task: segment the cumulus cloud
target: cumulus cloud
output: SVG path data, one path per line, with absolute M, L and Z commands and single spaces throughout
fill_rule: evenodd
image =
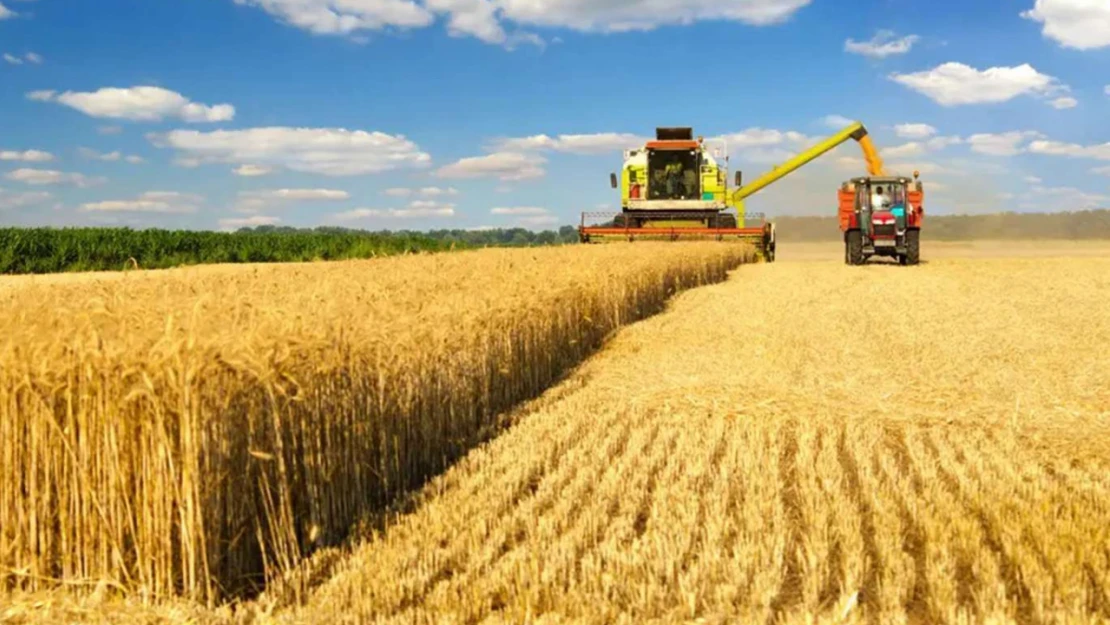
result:
M 386 189 L 382 194 L 393 197 L 409 197 L 415 195 L 423 197 L 433 197 L 454 196 L 459 194 L 458 190 L 453 187 L 442 187 L 431 186 L 414 189 L 396 187 Z
M 335 176 L 350 176 L 377 173 L 404 168 L 426 167 L 432 158 L 411 141 L 400 135 L 336 128 L 261 127 L 239 130 L 224 130 L 205 132 L 178 129 L 164 134 L 147 135 L 155 146 L 177 150 L 180 164 L 195 165 L 207 163 L 251 163 L 257 166 L 283 167 L 294 171 Z
M 53 197 L 51 193 L 38 191 L 30 192 L 13 192 L 0 188 L 0 210 L 7 210 L 40 204 L 49 200 Z
M 1086 50 L 1110 46 L 1110 4 L 1102 0 L 1036 0 L 1033 8 L 1021 13 L 1022 17 L 1043 24 L 1043 35 L 1056 41 L 1064 47 Z
M 850 39 L 846 40 L 844 47 L 846 52 L 881 59 L 890 56 L 906 54 L 912 49 L 913 45 L 919 41 L 920 37 L 916 35 L 907 35 L 899 38 L 892 30 L 879 30 L 871 40 L 860 42 Z
M 928 97 L 943 106 L 951 106 L 1005 102 L 1022 95 L 1039 95 L 1050 96 L 1067 89 L 1053 77 L 1039 72 L 1028 64 L 1012 67 L 992 67 L 985 70 L 980 70 L 961 63 L 948 62 L 929 70 L 907 74 L 891 73 L 890 79 Z
M 19 168 L 4 175 L 7 179 L 32 185 L 71 185 L 82 188 L 94 186 L 105 183 L 107 179 L 100 177 L 89 177 L 79 173 L 72 173 L 53 170 L 47 170 L 28 168 Z
M 882 156 L 888 158 L 901 158 L 921 155 L 926 152 L 926 148 L 921 142 L 908 142 L 901 145 L 883 149 L 881 151 Z
M 1034 153 L 1057 156 L 1064 156 L 1076 158 L 1087 158 L 1101 160 L 1110 160 L 1110 142 L 1106 143 L 1086 146 L 1072 143 L 1066 143 L 1048 140 L 1035 140 L 1029 144 L 1028 151 Z
M 1095 209 L 1105 207 L 1110 203 L 1110 196 L 1098 193 L 1093 193 L 1072 187 L 1045 187 L 1037 185 L 1029 189 L 1035 198 L 1036 205 L 1040 210 L 1049 211 L 1058 211 L 1065 210 L 1070 211 Z
M 1021 144 L 1043 135 L 1035 131 L 1012 131 L 997 134 L 986 133 L 974 134 L 967 139 L 972 151 L 983 154 L 998 156 L 1012 156 L 1024 152 L 1027 148 Z
M 495 151 L 515 152 L 532 151 L 550 151 L 580 154 L 601 154 L 611 152 L 617 152 L 643 145 L 648 138 L 628 133 L 610 133 L 578 134 L 565 134 L 554 137 L 543 134 L 517 138 L 507 138 L 496 140 L 492 146 Z
M 952 145 L 956 145 L 964 143 L 964 141 L 961 137 L 955 136 L 941 136 L 937 137 L 934 137 L 925 142 L 927 149 L 935 151 L 943 149 Z
M 456 214 L 454 203 L 442 203 L 434 201 L 418 200 L 411 203 L 406 208 L 389 208 L 385 209 L 371 208 L 357 208 L 332 215 L 335 219 L 346 221 L 370 218 L 409 218 L 432 217 L 450 217 Z
M 33 52 L 28 52 L 24 57 L 29 63 L 36 64 L 42 64 L 44 60 L 42 56 L 38 54 Z
M 856 121 L 840 115 L 833 114 L 825 116 L 821 121 L 826 126 L 833 129 L 840 129 L 852 124 Z
M 136 155 L 124 155 L 119 151 L 115 151 L 104 153 L 85 147 L 79 147 L 78 152 L 82 157 L 92 160 L 98 160 L 108 162 L 114 162 L 123 161 L 132 164 L 140 164 L 146 162 L 143 158 Z
M 1049 104 L 1054 108 L 1060 110 L 1073 108 L 1078 105 L 1078 101 L 1074 98 L 1066 96 L 1052 100 Z
M 542 40 L 535 34 L 522 29 L 532 27 L 565 28 L 582 32 L 606 33 L 649 30 L 666 25 L 684 25 L 703 20 L 724 20 L 760 26 L 782 23 L 813 0 L 671 0 L 665 3 L 654 0 L 493 0 L 426 0 L 422 5 L 413 0 L 235 0 L 237 4 L 259 7 L 283 22 L 313 33 L 331 35 L 351 35 L 357 32 L 421 28 L 430 25 L 438 14 L 445 16 L 447 29 L 452 36 L 471 36 L 485 42 L 511 47 L 521 43 L 541 44 Z
M 294 202 L 333 201 L 342 201 L 350 199 L 350 194 L 346 191 L 330 189 L 293 189 L 283 188 L 240 192 L 235 208 L 236 212 L 256 213 L 279 206 L 284 206 Z
M 149 86 L 136 86 L 127 88 L 106 87 L 93 92 L 74 92 L 36 91 L 28 93 L 27 97 L 33 100 L 55 102 L 69 107 L 96 118 L 124 119 L 134 121 L 156 122 L 165 119 L 178 119 L 191 123 L 231 121 L 235 116 L 235 108 L 229 104 L 207 105 L 191 101 L 179 93 L 159 87 Z
M 430 25 L 434 20 L 434 15 L 427 9 L 411 0 L 234 0 L 236 4 L 257 7 L 287 24 L 316 34 L 327 35 L 349 35 L 358 31 L 376 31 L 388 28 L 418 28 Z
M 9 64 L 14 65 L 21 65 L 25 62 L 20 58 L 9 53 L 4 53 L 2 56 L 3 60 Z
M 33 149 L 24 151 L 14 150 L 0 150 L 0 161 L 46 162 L 54 160 L 54 155 L 48 152 Z
M 238 228 L 274 225 L 281 221 L 278 217 L 262 215 L 253 215 L 248 217 L 223 218 L 218 220 L 220 227 L 224 229 L 238 229 Z
M 476 178 L 491 177 L 506 181 L 514 181 L 541 177 L 545 175 L 543 165 L 547 160 L 538 155 L 516 152 L 497 152 L 484 156 L 463 158 L 439 169 L 435 174 L 444 178 Z
M 235 175 L 243 177 L 256 177 L 268 175 L 273 172 L 273 168 L 268 166 L 251 165 L 242 165 L 233 169 L 232 171 Z
M 3 3 L 0 3 L 0 21 L 8 19 L 15 17 L 18 14 L 6 7 L 5 7 Z
M 199 204 L 203 202 L 203 197 L 193 194 L 163 191 L 151 191 L 143 194 L 136 198 L 121 200 L 107 200 L 82 204 L 80 208 L 81 212 L 112 213 L 188 214 L 195 213 Z
M 909 139 L 924 139 L 932 136 L 938 133 L 936 128 L 928 124 L 920 123 L 907 123 L 895 125 L 894 129 L 897 136 Z
M 522 206 L 520 207 L 497 207 L 490 210 L 490 214 L 497 215 L 524 216 L 529 216 L 544 215 L 548 213 L 547 209 L 539 207 Z

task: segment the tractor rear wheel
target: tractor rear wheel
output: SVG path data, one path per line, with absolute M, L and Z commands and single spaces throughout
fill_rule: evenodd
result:
M 906 264 L 911 265 L 915 265 L 919 264 L 920 240 L 920 230 L 916 229 L 911 229 L 906 232 Z
M 862 233 L 858 230 L 850 230 L 845 234 L 846 256 L 846 263 L 852 265 L 860 265 L 864 263 L 864 258 L 862 240 Z

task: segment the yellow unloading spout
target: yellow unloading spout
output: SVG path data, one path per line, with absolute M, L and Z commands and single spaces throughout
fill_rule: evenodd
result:
M 881 176 L 885 175 L 882 158 L 872 142 L 870 135 L 863 135 L 858 142 L 863 152 L 868 172 L 870 176 Z

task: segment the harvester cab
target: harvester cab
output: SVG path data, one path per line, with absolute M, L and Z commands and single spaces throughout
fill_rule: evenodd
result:
M 838 193 L 839 205 L 839 222 L 844 238 L 846 264 L 861 265 L 872 256 L 895 257 L 902 265 L 917 265 L 920 259 L 920 233 L 924 218 L 924 191 L 918 172 L 914 171 L 913 179 L 903 176 L 875 176 L 854 178 L 843 183 Z
M 766 261 L 774 261 L 776 245 L 775 227 L 760 214 L 745 212 L 744 200 L 852 138 L 861 144 L 872 175 L 881 173 L 881 164 L 862 123 L 855 122 L 744 185 L 740 171 L 735 172 L 735 186 L 729 189 L 728 146 L 724 139 L 708 140 L 695 136 L 690 127 L 657 127 L 655 138 L 644 145 L 624 151 L 624 165 L 620 174 L 610 174 L 610 185 L 621 192 L 621 213 L 583 213 L 579 233 L 581 242 L 708 239 L 744 241 L 752 244 Z

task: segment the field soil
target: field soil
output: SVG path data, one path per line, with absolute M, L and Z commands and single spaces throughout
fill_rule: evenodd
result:
M 368 527 L 352 548 L 318 553 L 298 591 L 276 590 L 237 610 L 209 612 L 172 606 L 145 613 L 124 604 L 21 597 L 8 612 L 27 622 L 82 615 L 88 620 L 169 620 L 334 623 L 811 623 L 1102 623 L 1110 620 L 1110 351 L 1110 244 L 933 244 L 924 247 L 925 264 L 908 268 L 882 262 L 860 267 L 844 266 L 840 246 L 782 245 L 779 263 L 739 267 L 727 282 L 682 293 L 659 315 L 626 328 L 569 378 L 529 404 L 509 431 L 474 451 L 428 486 L 386 529 Z

